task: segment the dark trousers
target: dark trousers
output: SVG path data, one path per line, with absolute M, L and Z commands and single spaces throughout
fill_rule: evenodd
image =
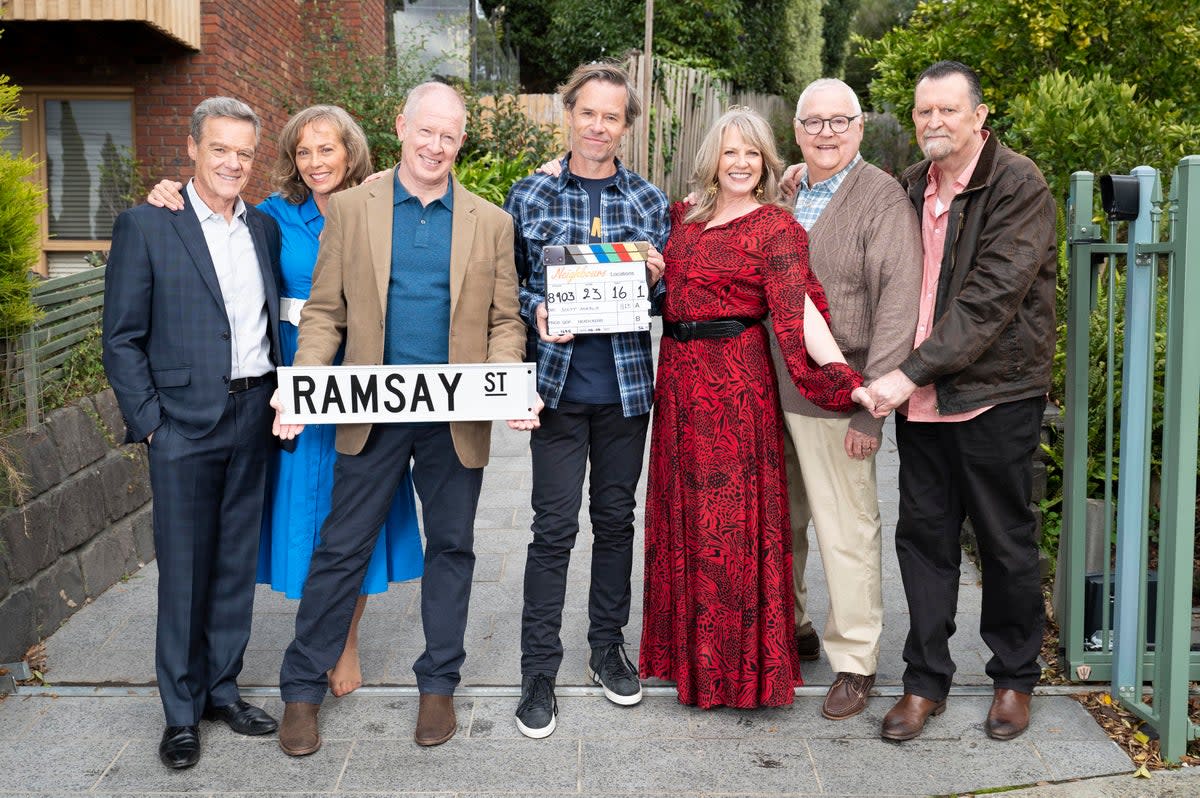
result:
M 1037 530 L 1031 506 L 1032 458 L 1038 443 L 1045 398 L 1034 398 L 1001 404 L 973 419 L 956 423 L 911 423 L 898 413 L 896 427 L 900 458 L 900 503 L 896 537 L 897 553 L 910 614 L 910 629 L 903 652 L 907 667 L 903 678 L 905 691 L 936 701 L 947 696 L 955 669 L 947 642 L 954 633 L 961 559 L 960 530 L 964 517 L 970 517 L 978 546 L 983 578 L 980 635 L 993 654 L 985 667 L 995 686 L 1030 693 L 1041 675 L 1037 659 L 1041 647 L 1044 617 L 1038 562 Z
M 237 683 L 251 629 L 258 543 L 265 496 L 265 475 L 271 446 L 270 384 L 229 395 L 223 415 L 214 430 L 200 439 L 187 439 L 174 430 L 168 418 L 155 432 L 148 449 L 150 479 L 153 493 L 153 528 L 159 574 L 156 655 L 157 680 L 168 726 L 195 725 L 206 705 L 224 706 L 240 699 Z
M 642 466 L 649 414 L 625 418 L 620 405 L 588 405 L 563 402 L 557 410 L 543 409 L 540 428 L 531 434 L 533 538 L 528 548 L 524 582 L 524 605 L 522 627 L 522 673 L 556 676 L 563 656 L 560 633 L 570 555 L 578 533 L 585 471 L 590 463 L 589 507 L 593 536 L 588 639 L 591 647 L 624 642 L 622 628 L 628 623 L 631 597 L 630 579 L 633 558 L 635 493 Z
M 357 599 L 375 543 L 399 484 L 412 461 L 414 487 L 421 500 L 426 543 L 421 594 L 421 610 L 426 648 L 413 667 L 420 692 L 452 695 L 460 680 L 460 668 L 465 659 L 464 638 L 474 566 L 473 529 L 483 472 L 482 468 L 465 468 L 457 458 L 448 423 L 376 424 L 359 455 L 339 455 L 335 465 L 331 509 L 320 531 L 321 542 L 314 553 L 296 619 L 296 635 L 284 654 L 280 675 L 281 696 L 285 702 L 321 703 L 328 686 L 327 671 L 335 665 L 344 648 Z

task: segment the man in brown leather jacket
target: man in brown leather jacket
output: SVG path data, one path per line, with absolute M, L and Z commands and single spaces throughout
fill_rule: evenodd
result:
M 942 61 L 928 68 L 917 80 L 913 116 L 918 142 L 928 158 L 907 170 L 901 180 L 920 217 L 924 250 L 924 274 L 914 351 L 899 367 L 871 384 L 878 416 L 896 408 L 900 467 L 900 506 L 895 542 L 910 612 L 910 629 L 905 647 L 904 696 L 883 719 L 882 738 L 897 741 L 918 737 L 928 717 L 943 712 L 955 667 L 947 643 L 954 632 L 961 553 L 958 534 L 964 517 L 971 517 L 984 577 L 980 633 L 994 655 L 985 666 L 996 691 L 984 728 L 992 739 L 1011 740 L 1027 728 L 1031 693 L 1040 675 L 1038 660 L 1044 620 L 1037 552 L 1037 529 L 1031 507 L 1031 471 L 1050 379 L 1055 340 L 1055 272 L 1057 257 L 1054 201 L 1038 168 L 1028 159 L 1004 147 L 984 124 L 988 113 L 975 72 L 958 62 Z

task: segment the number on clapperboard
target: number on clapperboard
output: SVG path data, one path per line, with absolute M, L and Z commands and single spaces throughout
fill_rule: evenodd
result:
M 626 286 L 618 284 L 613 286 L 612 291 L 612 299 L 623 299 L 627 298 Z
M 564 292 L 549 292 L 547 295 L 547 303 L 550 304 L 557 302 L 571 302 L 575 300 L 574 292 L 562 291 Z
M 582 299 L 585 301 L 590 300 L 594 300 L 598 301 L 603 299 L 602 294 L 599 288 L 590 286 L 584 286 L 582 293 Z

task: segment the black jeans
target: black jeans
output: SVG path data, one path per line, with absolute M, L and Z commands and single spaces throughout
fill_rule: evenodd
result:
M 634 534 L 635 491 L 641 473 L 649 413 L 626 419 L 620 405 L 590 405 L 562 402 L 557 410 L 543 409 L 540 428 L 531 435 L 533 536 L 527 552 L 522 629 L 522 673 L 556 676 L 563 656 L 560 632 L 570 556 L 578 531 L 585 471 L 590 462 L 589 507 L 593 536 L 588 638 L 590 647 L 624 642 L 622 630 L 629 620 Z
M 413 666 L 420 693 L 452 695 L 460 679 L 460 669 L 465 658 L 464 639 L 474 566 L 473 533 L 483 468 L 465 468 L 457 458 L 448 423 L 376 424 L 359 455 L 339 455 L 335 463 L 332 506 L 320 532 L 320 543 L 313 555 L 296 618 L 296 637 L 285 652 L 280 675 L 281 696 L 285 702 L 321 703 L 328 684 L 326 673 L 341 655 L 370 557 L 398 486 L 412 461 L 414 485 L 422 504 L 425 547 L 421 597 L 421 612 L 426 649 Z
M 896 538 L 897 553 L 910 614 L 910 629 L 903 652 L 907 667 L 903 678 L 905 691 L 939 702 L 948 694 L 955 668 L 947 642 L 954 633 L 961 559 L 960 530 L 964 516 L 971 519 L 978 546 L 983 578 L 980 635 L 993 654 L 985 667 L 995 686 L 1030 693 L 1041 675 L 1037 659 L 1041 646 L 1044 617 L 1038 562 L 1037 529 L 1031 505 L 1032 462 L 1046 400 L 1040 397 L 1003 403 L 973 419 L 956 423 L 911 423 L 898 413 L 896 427 L 900 458 L 900 502 Z

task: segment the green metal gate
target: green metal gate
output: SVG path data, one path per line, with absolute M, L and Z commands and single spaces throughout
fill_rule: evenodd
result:
M 1200 156 L 1188 156 L 1177 165 L 1164 203 L 1157 170 L 1139 166 L 1130 176 L 1106 176 L 1099 181 L 1108 234 L 1103 237 L 1094 212 L 1095 177 L 1086 171 L 1072 174 L 1066 217 L 1069 265 L 1063 511 L 1059 580 L 1067 580 L 1066 603 L 1060 618 L 1060 643 L 1070 677 L 1078 681 L 1111 681 L 1113 697 L 1160 732 L 1162 757 L 1177 761 L 1200 730 L 1188 720 L 1188 681 L 1200 679 L 1200 652 L 1191 650 L 1193 552 L 1197 514 L 1197 440 L 1200 411 Z M 1103 535 L 1099 540 L 1101 565 L 1097 573 L 1086 574 L 1088 498 L 1102 502 Z M 1157 582 L 1147 573 L 1151 533 L 1158 534 Z M 1160 476 L 1152 481 L 1151 455 L 1161 434 Z M 1156 374 L 1156 342 L 1165 342 L 1165 366 L 1161 380 Z M 1089 400 L 1089 386 L 1104 393 L 1103 407 Z M 1166 279 L 1165 314 L 1158 299 L 1161 279 Z M 1155 402 L 1161 402 L 1161 429 L 1153 425 Z M 1142 698 L 1145 684 L 1152 685 L 1152 704 Z M 1118 353 L 1115 332 L 1123 331 L 1124 347 Z M 1094 436 L 1089 450 L 1089 414 Z

